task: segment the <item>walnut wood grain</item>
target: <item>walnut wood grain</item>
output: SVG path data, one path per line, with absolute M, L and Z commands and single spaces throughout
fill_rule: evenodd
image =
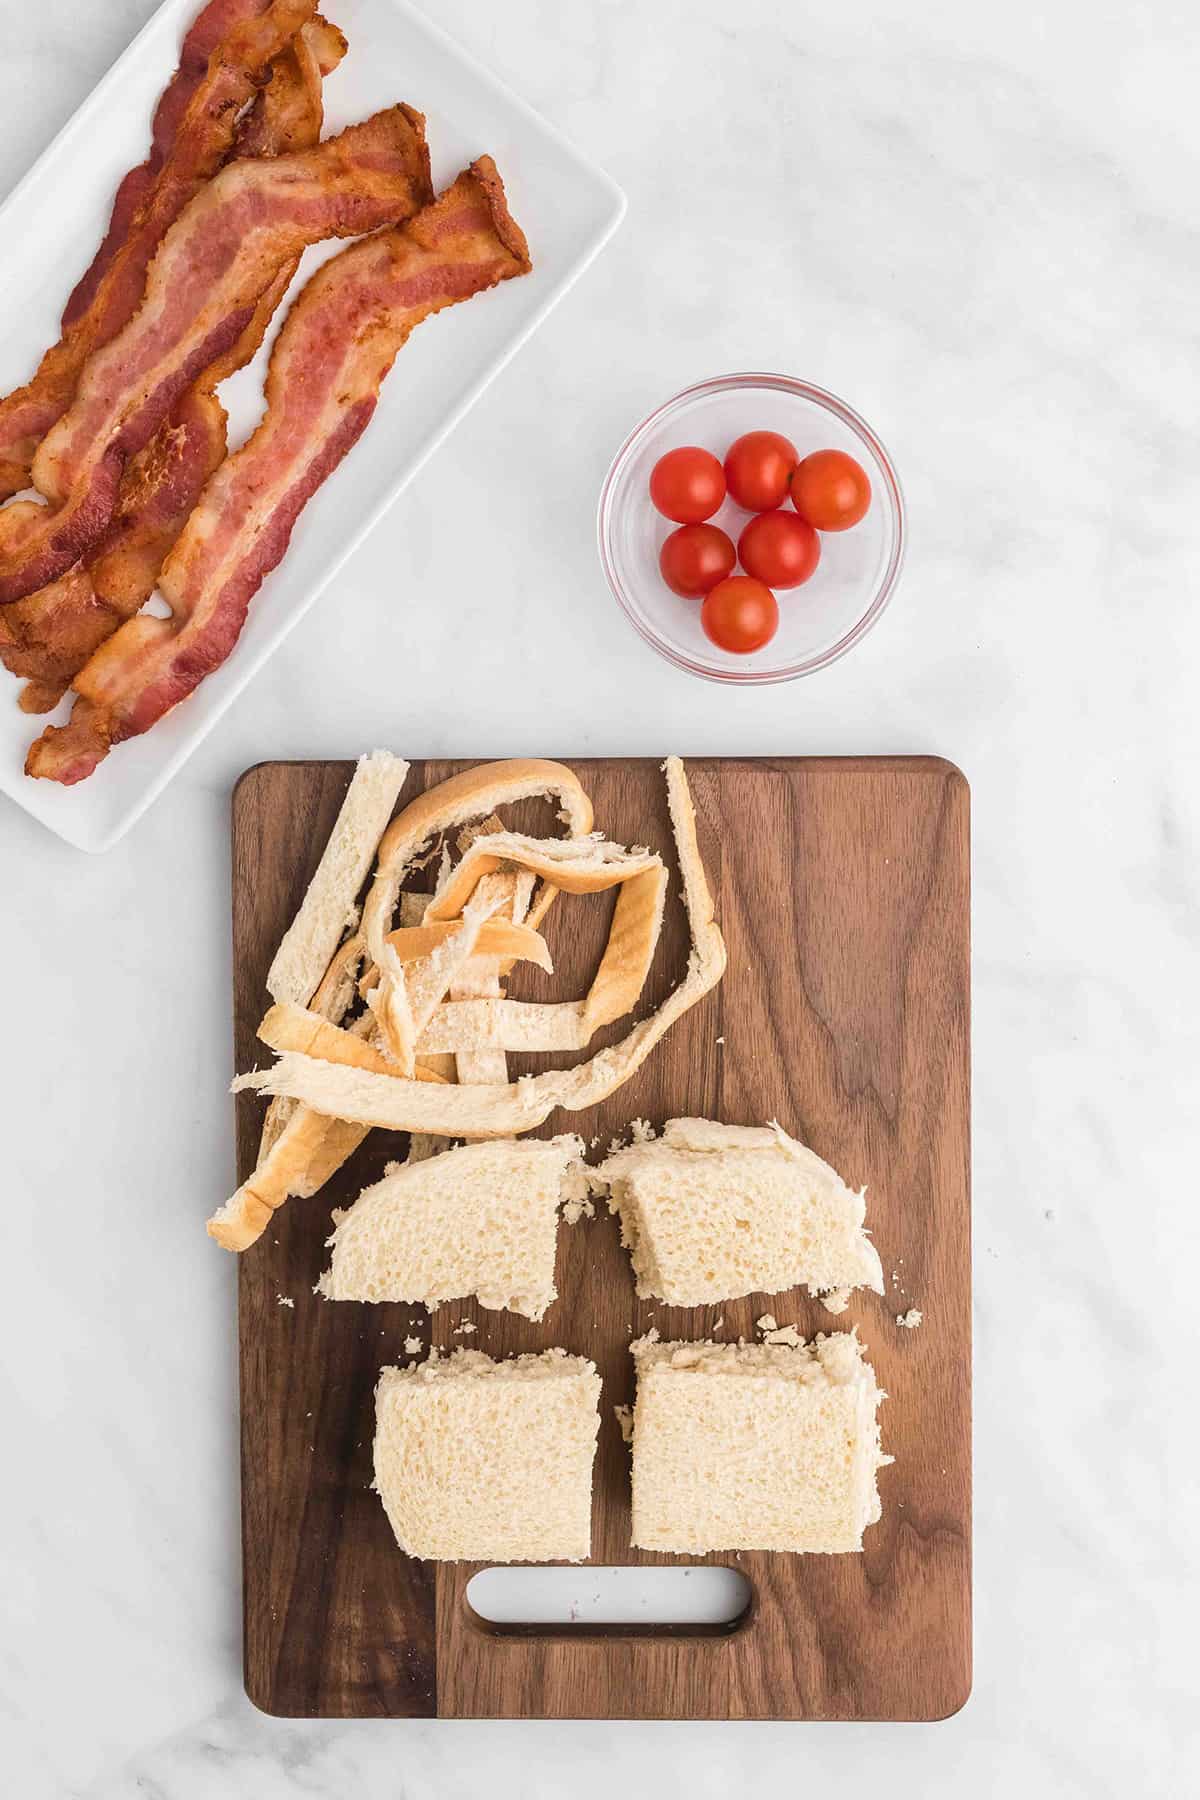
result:
M 731 954 L 725 982 L 677 1025 L 627 1087 L 585 1116 L 554 1115 L 543 1134 L 578 1128 L 599 1154 L 631 1118 L 697 1114 L 748 1124 L 776 1116 L 856 1183 L 868 1182 L 868 1216 L 888 1279 L 886 1297 L 856 1296 L 839 1320 L 798 1292 L 688 1311 L 638 1302 L 612 1218 L 560 1228 L 556 1303 L 541 1324 L 455 1302 L 429 1321 L 419 1308 L 321 1303 L 310 1291 L 323 1265 L 330 1217 L 404 1149 L 404 1138 L 376 1132 L 322 1195 L 284 1207 L 265 1239 L 239 1259 L 246 1691 L 266 1711 L 291 1716 L 588 1717 L 938 1719 L 958 1709 L 970 1689 L 969 796 L 961 774 L 936 758 L 688 762 L 705 858 Z M 885 1513 L 858 1557 L 745 1554 L 737 1562 L 755 1590 L 749 1620 L 732 1633 L 497 1632 L 477 1621 L 464 1600 L 473 1565 L 428 1567 L 399 1554 L 369 1483 L 373 1385 L 381 1365 L 402 1359 L 405 1337 L 508 1354 L 556 1343 L 594 1358 L 606 1381 L 595 1481 L 593 1559 L 606 1562 L 671 1562 L 629 1549 L 628 1460 L 611 1408 L 633 1397 L 628 1340 L 653 1323 L 664 1336 L 745 1335 L 765 1309 L 806 1332 L 858 1325 L 884 1389 L 883 1436 L 897 1463 L 880 1474 Z M 349 780 L 351 764 L 262 764 L 242 778 L 234 798 L 234 964 L 238 1067 L 263 1059 L 255 1038 L 270 958 L 303 893 Z M 604 830 L 624 842 L 671 844 L 661 772 L 651 761 L 575 762 Z M 510 990 L 523 997 L 584 992 L 607 931 L 608 903 L 561 897 L 544 926 L 557 965 L 553 979 L 522 966 Z M 645 1008 L 678 978 L 687 944 L 676 881 Z M 255 1161 L 261 1101 L 238 1098 L 239 1178 Z M 464 764 L 414 764 L 406 797 Z M 920 1330 L 898 1330 L 894 1316 L 914 1303 L 926 1313 Z M 516 823 L 545 830 L 545 813 L 530 805 Z M 510 1059 L 517 1072 L 555 1059 Z

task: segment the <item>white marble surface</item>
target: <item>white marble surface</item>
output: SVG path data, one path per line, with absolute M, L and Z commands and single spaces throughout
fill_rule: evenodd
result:
M 105 859 L 71 853 L 9 805 L 0 814 L 8 1017 L 1 1075 L 8 1280 L 0 1324 L 9 1469 L 0 1492 L 0 1758 L 13 1796 L 407 1800 L 813 1790 L 915 1796 L 1168 1796 L 1200 1791 L 1196 1669 L 1195 1176 L 1200 978 L 1197 678 L 1198 443 L 1196 14 L 1171 0 L 1112 10 L 1059 0 L 1029 10 L 963 0 L 862 0 L 854 8 L 663 0 L 654 5 L 441 0 L 441 20 L 613 172 L 632 201 L 619 239 L 471 416 L 149 816 Z M 197 1234 L 230 1179 L 226 809 L 237 771 L 264 755 L 349 755 L 378 741 L 419 753 L 934 751 L 959 761 L 975 791 L 977 1668 L 974 1698 L 957 1718 L 933 1727 L 295 1725 L 261 1718 L 241 1696 L 238 1641 L 232 1267 Z M 775 691 L 728 694 L 674 673 L 639 646 L 608 600 L 593 554 L 593 502 L 612 447 L 646 406 L 697 376 L 752 364 L 789 369 L 839 390 L 881 428 L 907 483 L 914 548 L 899 598 L 873 637 L 825 676 Z M 151 0 L 6 2 L 0 82 L 0 189 L 15 181 L 148 14 Z M 535 726 L 513 696 L 540 689 Z

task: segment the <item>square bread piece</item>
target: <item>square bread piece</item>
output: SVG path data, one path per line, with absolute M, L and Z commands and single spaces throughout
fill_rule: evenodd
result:
M 413 1557 L 438 1560 L 519 1561 L 582 1561 L 590 1555 L 592 1467 L 599 1422 L 600 1379 L 593 1362 L 553 1349 L 497 1362 L 478 1351 L 463 1350 L 414 1366 L 383 1369 L 376 1390 L 375 1483 L 400 1548 Z
M 317 1287 L 328 1299 L 420 1303 L 432 1308 L 447 1300 L 474 1295 L 485 1308 L 511 1310 L 538 1321 L 556 1297 L 554 1276 L 559 1207 L 582 1184 L 582 1141 L 574 1135 L 550 1139 L 502 1139 L 470 1144 L 394 1169 L 343 1213 L 335 1213 L 331 1263 Z
M 594 1184 L 607 1188 L 611 1209 L 619 1215 L 623 1242 L 631 1252 L 638 1296 L 691 1307 L 731 1300 L 752 1293 L 778 1294 L 804 1284 L 813 1294 L 862 1286 L 884 1292 L 881 1260 L 864 1231 L 865 1195 L 849 1188 L 832 1167 L 776 1125 L 761 1128 L 729 1126 L 705 1120 L 681 1119 L 668 1121 L 659 1140 L 642 1140 L 609 1156 L 595 1173 Z
M 802 1347 L 636 1341 L 637 1393 L 633 1425 L 632 1544 L 643 1549 L 700 1555 L 711 1551 L 760 1550 L 838 1553 L 861 1550 L 863 1530 L 881 1516 L 875 1471 L 892 1458 L 881 1455 L 876 1409 L 883 1396 L 854 1332 L 819 1336 Z

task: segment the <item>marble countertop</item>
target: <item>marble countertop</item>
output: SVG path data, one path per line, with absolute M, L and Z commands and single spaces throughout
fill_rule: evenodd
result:
M 0 808 L 8 1024 L 1 1059 L 8 1276 L 0 1329 L 10 1467 L 0 1495 L 0 1752 L 14 1797 L 431 1800 L 819 1791 L 917 1796 L 1168 1796 L 1200 1791 L 1196 1655 L 1196 1124 L 1200 1085 L 1200 710 L 1197 706 L 1200 368 L 1196 354 L 1199 17 L 1165 0 L 1124 13 L 1057 0 L 1026 12 L 968 0 L 866 0 L 852 9 L 662 0 L 655 5 L 440 0 L 442 23 L 612 172 L 631 198 L 619 237 L 469 417 L 138 828 L 105 858 L 71 852 L 9 804 Z M 349 756 L 374 743 L 424 754 L 929 751 L 954 758 L 971 778 L 975 830 L 976 1684 L 966 1709 L 936 1727 L 286 1724 L 257 1715 L 240 1691 L 233 1269 L 205 1247 L 200 1222 L 231 1185 L 227 803 L 237 772 L 264 756 Z M 613 447 L 648 406 L 692 379 L 736 366 L 782 367 L 841 392 L 881 429 L 907 484 L 913 549 L 898 598 L 871 638 L 818 679 L 770 690 L 727 693 L 674 672 L 638 643 L 608 598 L 592 547 L 594 497 Z M 14 183 L 149 14 L 152 0 L 19 8 L 0 66 L 0 191 Z M 532 668 L 539 688 L 537 738 L 510 695 Z M 454 662 L 457 705 L 438 676 Z

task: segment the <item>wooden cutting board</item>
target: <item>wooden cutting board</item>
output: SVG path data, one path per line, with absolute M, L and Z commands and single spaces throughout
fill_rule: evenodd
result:
M 285 1206 L 264 1238 L 239 1260 L 241 1369 L 245 1684 L 256 1705 L 282 1716 L 939 1719 L 959 1709 L 970 1688 L 969 793 L 960 772 L 936 758 L 689 761 L 702 849 L 730 953 L 724 983 L 675 1026 L 632 1082 L 588 1115 L 553 1115 L 544 1133 L 576 1128 L 601 1151 L 633 1119 L 696 1114 L 742 1124 L 777 1118 L 868 1194 L 868 1220 L 884 1264 L 887 1295 L 857 1295 L 837 1321 L 801 1292 L 687 1311 L 638 1302 L 611 1216 L 560 1227 L 556 1302 L 541 1324 L 456 1302 L 429 1319 L 419 1307 L 330 1304 L 314 1298 L 332 1206 L 344 1206 L 405 1149 L 405 1138 L 377 1132 L 321 1195 Z M 884 1511 L 859 1557 L 746 1553 L 734 1561 L 754 1587 L 749 1615 L 730 1630 L 492 1629 L 470 1611 L 464 1592 L 475 1565 L 423 1565 L 400 1554 L 370 1484 L 374 1386 L 381 1365 L 405 1360 L 405 1338 L 505 1355 L 555 1344 L 594 1358 L 605 1380 L 595 1480 L 593 1560 L 612 1564 L 682 1561 L 629 1549 L 629 1461 L 611 1408 L 634 1397 L 628 1341 L 654 1323 L 664 1338 L 745 1334 L 765 1310 L 805 1333 L 858 1326 L 888 1399 L 882 1410 L 883 1444 L 897 1460 L 879 1476 Z M 236 1051 L 239 1070 L 266 1060 L 255 1038 L 269 961 L 304 892 L 346 789 L 351 763 L 259 764 L 240 780 L 232 803 Z M 653 761 L 575 762 L 609 836 L 671 850 L 662 774 Z M 561 898 L 546 922 L 557 976 L 524 970 L 516 995 L 583 994 L 608 929 L 605 899 Z M 662 944 L 644 1002 L 653 1005 L 680 974 L 687 935 L 674 877 Z M 238 1180 L 255 1165 L 262 1101 L 238 1098 Z M 405 797 L 467 765 L 414 763 Z M 895 1316 L 915 1304 L 925 1315 L 919 1330 L 898 1329 Z M 547 811 L 530 805 L 518 824 L 545 831 Z

